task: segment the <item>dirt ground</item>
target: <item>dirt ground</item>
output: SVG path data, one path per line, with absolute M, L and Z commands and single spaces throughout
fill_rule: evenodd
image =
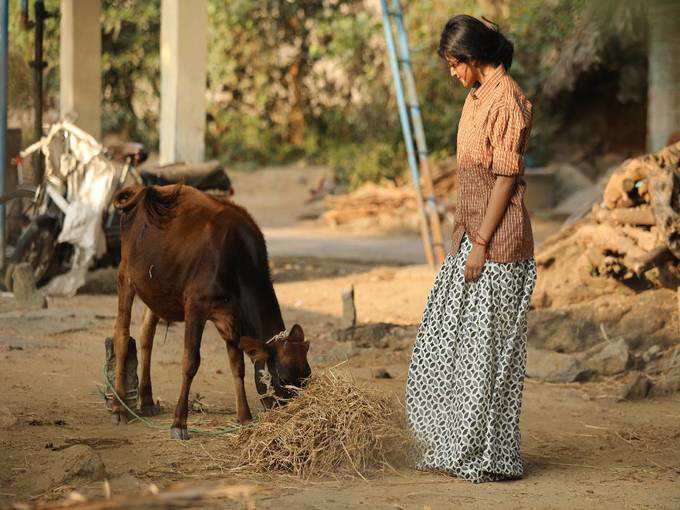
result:
M 0 508 L 16 501 L 62 498 L 75 489 L 88 496 L 103 494 L 102 482 L 61 483 L 53 460 L 60 450 L 72 444 L 88 444 L 101 455 L 114 496 L 142 489 L 153 483 L 162 489 L 177 482 L 221 481 L 256 485 L 255 504 L 260 509 L 302 509 L 595 508 L 680 508 L 680 394 L 633 402 L 617 402 L 615 381 L 563 384 L 547 384 L 527 379 L 521 428 L 527 470 L 523 480 L 475 485 L 453 478 L 406 468 L 384 471 L 367 480 L 316 479 L 304 482 L 284 475 L 255 476 L 229 469 L 223 438 L 194 435 L 189 442 L 171 441 L 167 429 L 179 390 L 183 325 L 158 328 L 152 370 L 155 397 L 164 405 L 164 412 L 152 420 L 160 429 L 134 423 L 119 427 L 111 423 L 96 387 L 102 380 L 105 337 L 112 334 L 117 299 L 110 293 L 113 271 L 102 271 L 97 294 L 83 294 L 71 299 L 50 299 L 48 311 L 18 312 L 10 296 L 0 297 L 0 401 L 18 420 L 0 433 Z M 319 169 L 294 168 L 284 172 L 266 171 L 234 176 L 237 196 L 258 218 L 268 237 L 280 237 L 271 247 L 275 286 L 287 325 L 302 324 L 312 344 L 310 354 L 313 370 L 331 366 L 348 359 L 335 370 L 348 371 L 359 381 L 402 396 L 410 350 L 356 349 L 332 340 L 329 333 L 340 326 L 342 288 L 352 283 L 360 322 L 418 323 L 434 273 L 408 256 L 399 257 L 399 244 L 375 234 L 360 236 L 327 231 L 298 216 L 319 206 L 299 206 Z M 191 389 L 197 411 L 190 413 L 190 426 L 211 428 L 235 422 L 235 401 L 225 347 L 211 324 L 204 335 L 201 366 Z M 371 238 L 395 247 L 397 254 L 362 258 L 363 245 L 377 254 Z M 328 251 L 329 238 L 339 245 L 354 244 L 351 258 Z M 258 410 L 250 367 L 246 383 L 251 407 Z M 138 334 L 142 307 L 136 302 L 132 335 Z M 210 508 L 242 508 L 240 503 L 221 499 Z M 384 367 L 393 379 L 375 379 L 374 372 Z M 300 250 L 294 240 L 308 239 L 309 231 L 317 236 Z M 403 244 L 418 243 L 418 237 L 405 235 Z

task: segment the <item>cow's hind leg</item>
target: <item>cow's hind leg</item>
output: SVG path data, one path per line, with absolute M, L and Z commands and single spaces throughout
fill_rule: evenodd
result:
M 188 439 L 187 423 L 188 409 L 188 401 L 189 393 L 192 381 L 200 365 L 200 350 L 201 340 L 206 321 L 206 316 L 205 311 L 197 307 L 188 306 L 185 315 L 185 335 L 183 365 L 183 379 L 179 399 L 176 407 L 174 419 L 171 430 L 171 437 L 175 439 Z
M 153 416 L 159 414 L 160 410 L 159 406 L 154 403 L 150 373 L 151 360 L 154 338 L 159 317 L 147 307 L 144 314 L 140 340 L 141 361 L 140 398 L 140 414 L 143 416 Z
M 114 333 L 114 347 L 116 363 L 115 378 L 115 390 L 118 396 L 123 399 L 126 393 L 125 382 L 125 362 L 127 357 L 130 334 L 131 311 L 135 293 L 130 281 L 121 269 L 118 275 L 118 306 L 117 315 Z M 112 405 L 112 415 L 114 423 L 125 422 L 127 417 L 126 413 L 118 399 L 114 398 Z
M 243 352 L 237 345 L 238 340 L 234 314 L 229 311 L 219 311 L 214 314 L 213 319 L 216 327 L 226 344 L 228 352 L 230 367 L 234 381 L 237 407 L 237 418 L 240 424 L 246 424 L 252 421 L 252 415 L 247 400 L 244 383 L 245 368 Z

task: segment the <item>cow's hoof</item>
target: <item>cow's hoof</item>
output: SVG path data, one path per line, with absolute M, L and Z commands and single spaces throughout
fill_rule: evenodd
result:
M 123 412 L 113 412 L 111 416 L 111 420 L 113 424 L 120 425 L 118 424 L 123 424 L 123 425 L 127 423 L 127 417 L 125 413 Z
M 149 405 L 145 405 L 141 406 L 140 411 L 140 415 L 145 417 L 149 417 L 156 416 L 160 414 L 162 410 L 160 405 L 156 404 Z
M 184 440 L 188 440 L 189 436 L 186 428 L 172 427 L 171 430 L 171 438 L 173 439 Z
M 239 418 L 238 421 L 240 425 L 244 426 L 249 424 L 253 421 L 252 417 L 246 417 L 242 418 Z

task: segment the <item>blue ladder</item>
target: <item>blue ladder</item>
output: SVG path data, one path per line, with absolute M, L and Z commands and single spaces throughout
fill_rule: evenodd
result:
M 388 8 L 387 0 L 381 0 L 384 26 L 388 57 L 393 77 L 401 125 L 407 152 L 407 158 L 411 173 L 412 182 L 416 196 L 422 240 L 427 261 L 432 268 L 444 262 L 446 254 L 443 242 L 441 226 L 435 197 L 426 141 L 409 52 L 409 47 L 400 0 L 392 0 L 392 10 Z M 402 76 L 406 86 L 406 95 L 405 97 Z M 394 31 L 397 35 L 395 45 Z

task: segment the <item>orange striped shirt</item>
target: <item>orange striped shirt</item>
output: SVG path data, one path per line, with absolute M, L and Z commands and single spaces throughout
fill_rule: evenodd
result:
M 490 241 L 487 253 L 487 260 L 504 263 L 530 259 L 533 255 L 534 245 L 530 219 L 524 203 L 526 184 L 522 177 L 524 170 L 523 156 L 526 150 L 532 123 L 532 105 L 515 81 L 509 76 L 501 64 L 481 86 L 472 89 L 465 100 L 457 134 L 458 198 L 453 236 L 452 253 L 457 253 L 464 233 L 474 233 L 481 225 L 497 175 L 518 176 L 516 185 L 504 215 Z

